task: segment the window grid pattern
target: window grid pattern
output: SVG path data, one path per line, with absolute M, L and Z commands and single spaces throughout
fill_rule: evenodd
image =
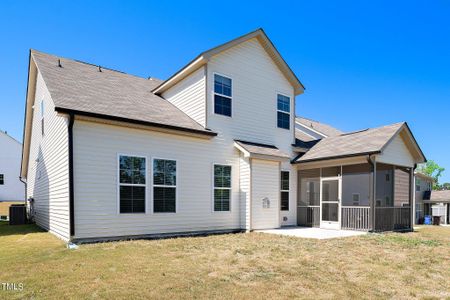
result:
M 214 74 L 214 113 L 222 115 L 232 117 L 232 79 L 216 74 Z
M 45 110 L 44 100 L 42 99 L 40 103 L 40 109 L 41 125 L 41 133 L 43 137 L 45 133 L 44 126 L 44 112 L 45 114 L 44 108 Z
M 119 156 L 119 181 L 120 209 L 120 213 L 145 213 L 146 185 L 146 160 L 144 157 L 126 156 Z
M 280 179 L 281 195 L 281 210 L 284 211 L 288 211 L 289 209 L 289 175 L 290 175 L 288 171 L 281 171 Z
M 154 213 L 176 213 L 176 190 L 177 186 L 176 181 L 177 181 L 176 168 L 176 161 L 172 160 L 158 159 L 154 159 L 153 164 L 153 209 Z
M 230 211 L 231 187 L 231 166 L 221 165 L 214 165 L 214 211 Z
M 277 124 L 278 128 L 288 129 L 289 131 L 290 127 L 290 98 L 286 96 L 278 94 L 277 97 Z

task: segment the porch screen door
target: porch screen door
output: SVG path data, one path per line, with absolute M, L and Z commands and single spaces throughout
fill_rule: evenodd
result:
M 332 229 L 340 229 L 340 209 L 341 187 L 341 178 L 327 178 L 327 179 L 321 179 L 321 228 Z

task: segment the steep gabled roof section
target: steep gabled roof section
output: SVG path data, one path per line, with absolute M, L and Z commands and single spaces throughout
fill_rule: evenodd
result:
M 294 88 L 295 95 L 302 94 L 305 88 L 275 47 L 262 28 L 261 28 L 254 31 L 232 40 L 209 50 L 203 52 L 168 79 L 162 83 L 152 91 L 159 95 L 177 83 L 197 69 L 208 62 L 210 58 L 230 48 L 256 37 L 263 47 L 274 62 Z
M 303 155 L 294 161 L 296 163 L 302 163 L 341 158 L 358 156 L 376 154 L 380 154 L 398 134 L 402 134 L 406 142 L 407 147 L 417 162 L 422 162 L 427 161 L 425 157 L 406 122 L 403 122 L 381 127 L 362 130 L 325 138 L 321 140 Z
M 32 50 L 31 56 L 44 80 L 57 110 L 61 112 L 72 112 L 76 114 L 100 118 L 112 117 L 117 121 L 134 122 L 144 125 L 156 126 L 181 131 L 189 131 L 200 134 L 213 135 L 216 134 L 206 129 L 168 101 L 152 93 L 152 89 L 156 87 L 161 81 L 156 79 L 147 79 L 127 74 L 113 70 L 74 60 L 64 58 Z

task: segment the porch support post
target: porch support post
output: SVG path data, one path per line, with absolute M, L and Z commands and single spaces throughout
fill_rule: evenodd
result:
M 372 161 L 372 159 L 370 155 L 368 160 L 369 162 L 372 166 L 372 175 L 371 190 L 372 190 L 370 202 L 370 212 L 371 230 L 375 232 L 376 211 L 375 213 L 376 205 L 376 157 L 374 156 Z
M 410 230 L 413 231 L 415 220 L 415 187 L 414 180 L 415 182 L 414 173 L 415 167 L 414 167 L 410 169 L 410 191 L 409 195 L 410 211 Z

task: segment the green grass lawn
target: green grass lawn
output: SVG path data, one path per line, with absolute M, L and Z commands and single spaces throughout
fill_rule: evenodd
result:
M 32 225 L 19 226 L 0 225 L 0 283 L 23 283 L 23 291 L 0 291 L 0 298 L 36 298 L 40 299 L 87 298 L 232 298 L 252 299 L 273 298 L 436 298 L 450 298 L 450 227 L 424 227 L 413 233 L 370 234 L 365 236 L 328 240 L 311 240 L 257 233 L 220 235 L 204 237 L 116 242 L 82 245 L 76 250 L 68 250 L 62 241 Z

